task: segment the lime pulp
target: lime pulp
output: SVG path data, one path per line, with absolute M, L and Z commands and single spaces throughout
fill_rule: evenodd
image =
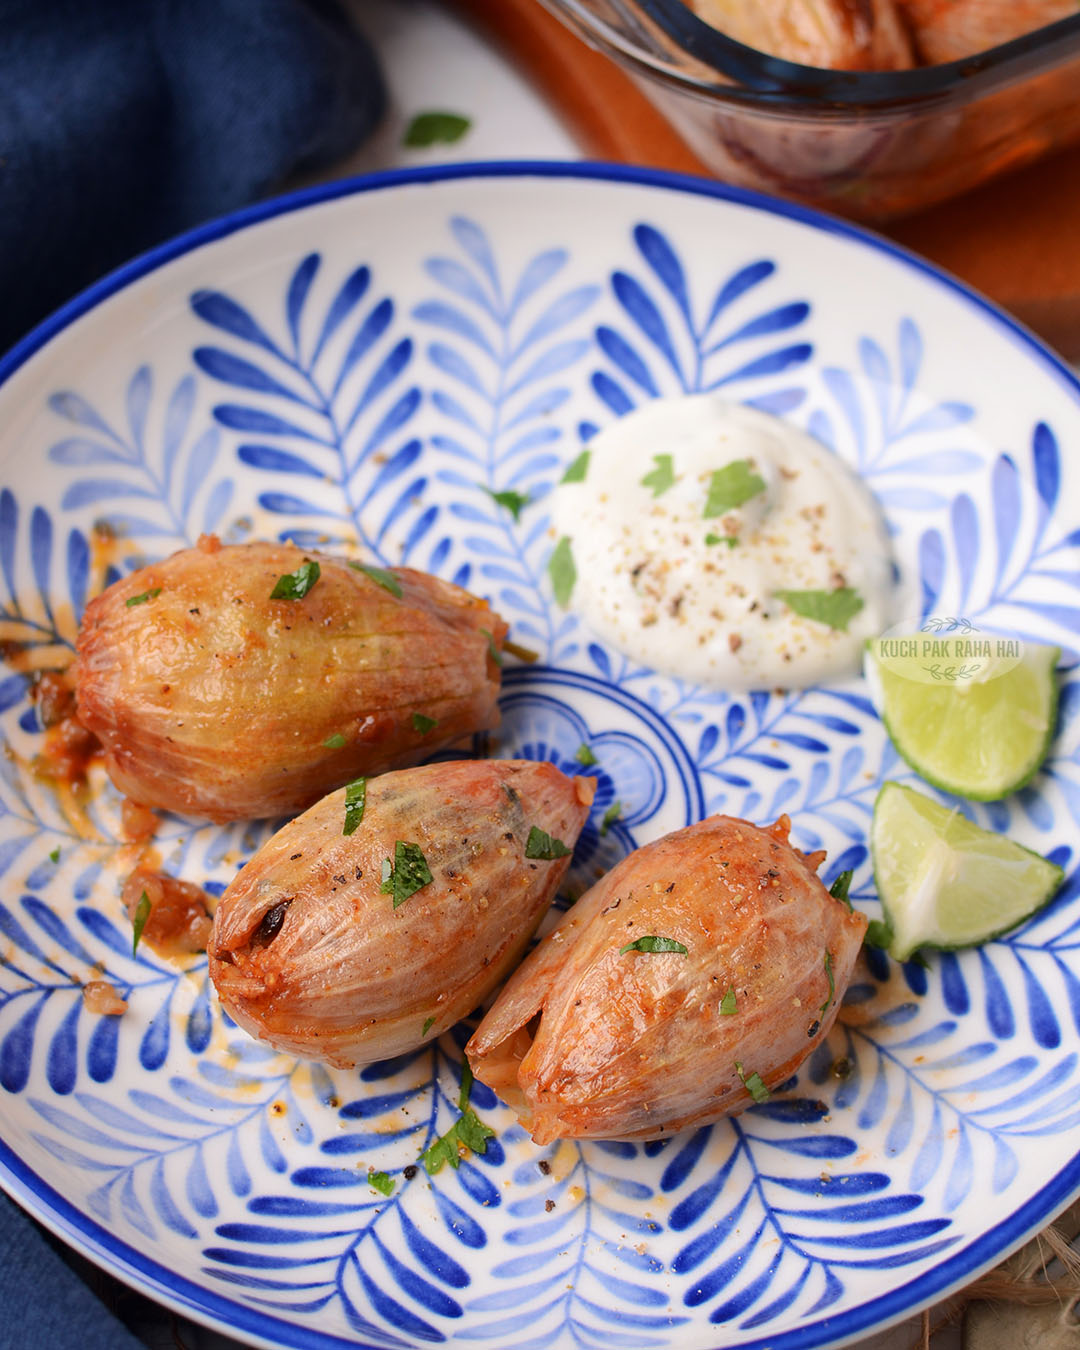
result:
M 882 660 L 882 641 L 869 644 L 868 674 L 878 693 L 884 725 L 898 752 L 921 777 L 936 787 L 971 800 L 998 800 L 1028 783 L 1045 759 L 1055 730 L 1057 699 L 1056 665 L 1061 649 L 1026 642 L 1022 659 L 1000 674 L 991 669 L 981 678 L 934 684 L 907 677 L 902 666 Z
M 877 796 L 871 829 L 871 847 L 876 884 L 891 934 L 888 950 L 896 959 L 907 960 L 919 947 L 958 948 L 980 944 L 1014 928 L 1046 904 L 1061 886 L 1063 869 L 1006 837 L 983 830 L 954 810 L 898 783 L 886 783 Z

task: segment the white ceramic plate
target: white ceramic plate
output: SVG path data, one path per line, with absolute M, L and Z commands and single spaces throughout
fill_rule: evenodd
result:
M 797 844 L 829 849 L 826 878 L 854 866 L 856 904 L 877 912 L 864 838 L 880 780 L 913 778 L 891 750 L 861 684 L 729 698 L 633 667 L 550 602 L 546 492 L 596 427 L 654 395 L 714 387 L 806 426 L 866 477 L 892 528 L 906 610 L 972 619 L 1072 648 L 1077 625 L 1078 543 L 1078 389 L 1069 375 L 1011 322 L 924 265 L 846 226 L 718 187 L 649 173 L 551 166 L 484 166 L 337 185 L 218 222 L 128 267 L 67 308 L 6 359 L 0 391 L 0 627 L 10 665 L 0 687 L 7 755 L 0 771 L 0 1181 L 23 1203 L 106 1268 L 197 1318 L 274 1345 L 601 1347 L 825 1346 L 897 1318 L 970 1278 L 1048 1220 L 1080 1187 L 1075 1137 L 1080 1118 L 1080 911 L 1074 867 L 1080 831 L 1076 680 L 1065 674 L 1061 732 L 1043 774 L 1015 799 L 966 811 L 1062 862 L 1069 876 L 1060 898 L 1031 925 L 982 949 L 898 968 L 876 954 L 849 993 L 843 1023 L 779 1096 L 733 1121 L 657 1144 L 532 1145 L 485 1088 L 473 1100 L 498 1135 L 486 1153 L 432 1179 L 402 1172 L 453 1119 L 463 1035 L 406 1060 L 346 1074 L 291 1061 L 249 1040 L 218 1013 L 200 957 L 181 970 L 132 947 L 117 893 L 133 852 L 119 840 L 119 800 L 99 779 L 86 810 L 56 797 L 31 772 L 40 737 L 27 675 L 69 653 L 84 599 L 110 576 L 216 530 L 230 540 L 277 536 L 350 545 L 454 579 L 490 597 L 541 664 L 507 670 L 497 754 L 549 757 L 573 773 L 583 740 L 599 756 L 600 792 L 577 856 L 578 880 L 635 846 L 720 808 L 761 822 L 790 811 Z M 267 828 L 219 829 L 167 818 L 157 840 L 166 867 L 219 891 Z M 84 1013 L 78 985 L 100 969 L 131 1001 L 121 1020 Z M 518 523 L 490 495 L 507 489 L 530 497 Z M 366 1185 L 371 1165 L 397 1179 L 389 1200 Z M 616 797 L 624 813 L 605 838 L 596 827 Z M 103 520 L 119 541 L 94 542 Z

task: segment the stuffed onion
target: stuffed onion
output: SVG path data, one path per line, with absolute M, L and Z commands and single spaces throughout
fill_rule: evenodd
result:
M 867 921 L 829 893 L 815 873 L 823 855 L 807 858 L 789 845 L 787 817 L 765 830 L 731 817 L 715 816 L 656 841 L 628 856 L 588 891 L 520 965 L 465 1048 L 475 1075 L 514 1108 L 537 1143 L 584 1137 L 653 1139 L 742 1111 L 789 1077 L 828 1032 L 852 973 Z
M 294 813 L 351 778 L 406 766 L 498 721 L 499 650 L 506 626 L 484 601 L 433 576 L 403 568 L 387 570 L 274 543 L 223 546 L 211 536 L 197 545 L 119 579 L 87 606 L 77 642 L 77 707 L 80 724 L 101 739 L 108 773 L 117 787 L 136 802 L 221 822 Z
M 242 869 L 218 902 L 209 948 L 210 973 L 224 1009 L 246 1030 L 284 1051 L 344 1067 L 392 1057 L 421 1046 L 471 1012 L 511 970 L 556 893 L 592 800 L 594 780 L 566 777 L 551 764 L 522 761 L 466 761 L 441 763 L 390 773 L 336 791 L 282 828 Z

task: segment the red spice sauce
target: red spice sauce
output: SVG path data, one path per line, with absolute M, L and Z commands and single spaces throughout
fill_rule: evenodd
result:
M 141 939 L 158 955 L 168 958 L 186 955 L 205 950 L 211 931 L 210 898 L 199 886 L 147 868 L 138 868 L 129 876 L 122 893 L 123 903 L 133 921 L 143 893 L 150 902 L 150 912 L 144 927 Z

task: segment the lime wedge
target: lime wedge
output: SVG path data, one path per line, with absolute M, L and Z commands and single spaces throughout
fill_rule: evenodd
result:
M 977 945 L 1017 926 L 1048 902 L 1061 885 L 1063 869 L 1009 839 L 976 827 L 958 812 L 898 783 L 885 783 L 876 800 L 871 830 L 871 847 L 876 884 L 891 934 L 887 950 L 899 960 L 907 960 L 919 947 L 954 948 Z
M 877 691 L 884 724 L 898 752 L 925 781 L 953 794 L 977 801 L 998 800 L 1028 783 L 1044 761 L 1054 734 L 1058 691 L 1055 670 L 1060 648 L 1026 643 L 1021 661 L 1007 663 L 1004 671 L 986 662 L 973 678 L 936 684 L 909 677 L 902 662 L 888 659 L 888 642 L 879 640 L 869 644 L 867 674 Z

